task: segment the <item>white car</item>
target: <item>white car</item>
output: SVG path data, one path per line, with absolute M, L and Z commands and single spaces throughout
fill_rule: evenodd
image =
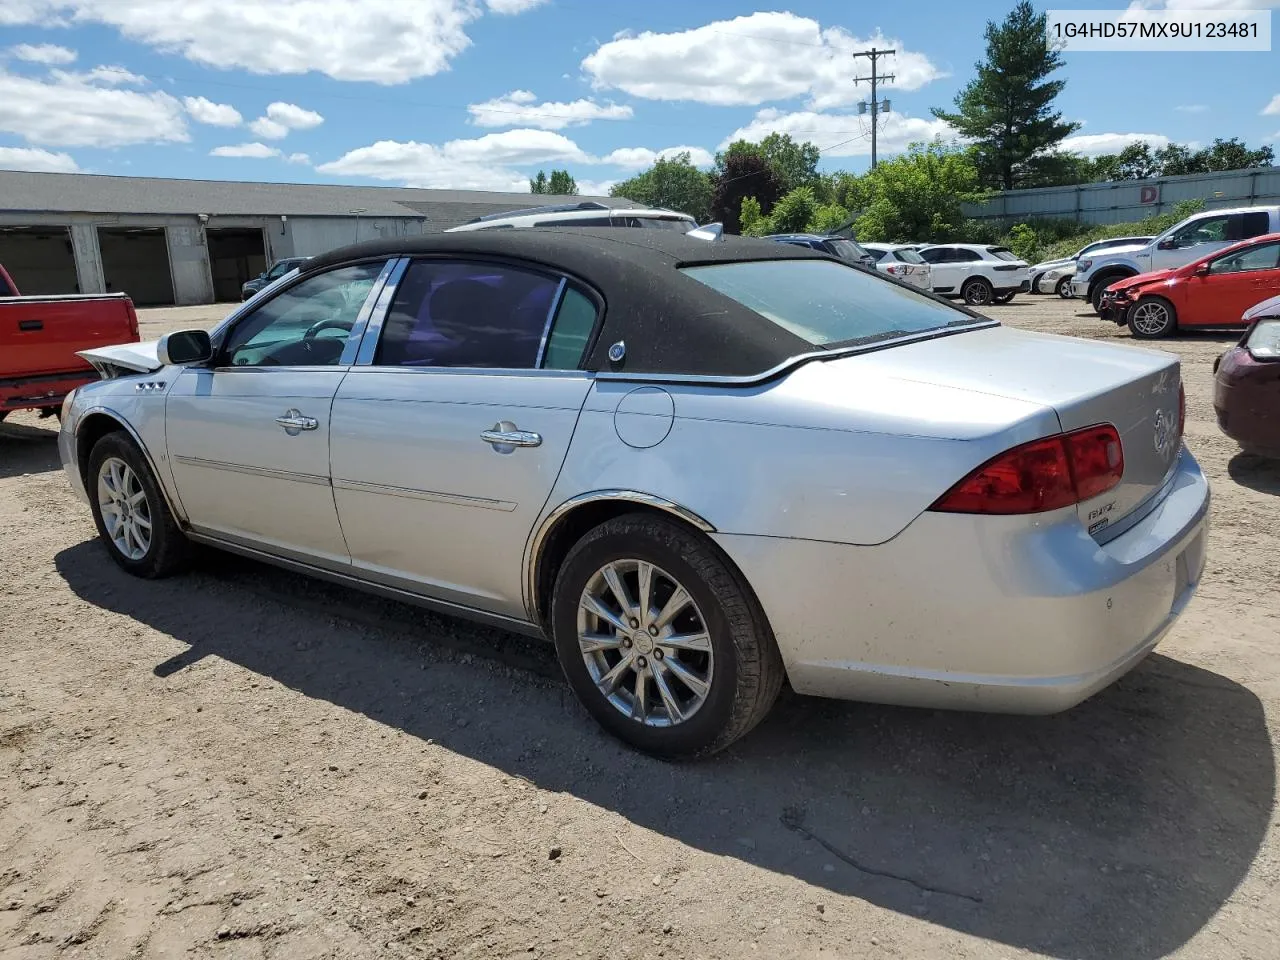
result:
M 916 287 L 928 291 L 932 289 L 932 268 L 919 254 L 913 245 L 878 243 L 863 243 L 862 247 L 877 257 L 876 269 Z
M 1076 264 L 1082 258 L 1099 254 L 1104 251 L 1112 252 L 1121 248 L 1138 248 L 1147 244 L 1154 238 L 1150 236 L 1111 238 L 1100 240 L 1087 244 L 1070 257 L 1051 259 L 1033 265 L 1030 269 L 1031 293 L 1055 293 L 1064 298 L 1070 298 L 1070 282 L 1076 271 Z
M 664 209 L 639 207 L 635 208 L 612 208 L 595 201 L 583 201 L 578 204 L 545 206 L 515 210 L 479 217 L 444 232 L 461 232 L 507 228 L 553 227 L 579 227 L 584 228 L 617 227 L 667 229 L 685 233 L 699 225 L 687 214 Z
M 1030 288 L 1029 265 L 1005 246 L 973 244 L 940 244 L 927 246 L 919 250 L 919 254 L 932 268 L 932 292 L 940 296 L 963 299 L 967 305 L 984 306 L 993 303 L 1007 303 L 1019 292 L 1027 292 Z

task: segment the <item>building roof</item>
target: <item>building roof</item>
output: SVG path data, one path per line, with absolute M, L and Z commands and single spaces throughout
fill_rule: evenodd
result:
M 632 228 L 552 228 L 548 227 L 445 233 L 369 241 L 329 251 L 308 261 L 301 268 L 304 274 L 354 260 L 394 256 L 496 257 L 543 267 L 572 276 L 604 300 L 604 319 L 585 360 L 586 369 L 640 374 L 757 376 L 795 357 L 819 349 L 755 311 L 683 273 L 678 267 L 751 261 L 812 260 L 843 262 L 814 249 L 750 238 L 730 237 L 711 242 L 673 231 Z M 608 359 L 609 346 L 624 340 L 626 358 L 619 364 Z
M 393 187 L 171 179 L 83 174 L 0 171 L 0 212 L 81 213 L 122 215 L 299 216 L 346 216 L 427 218 L 433 229 L 443 229 L 485 214 L 531 205 L 531 194 Z M 547 203 L 561 203 L 591 198 L 609 206 L 637 206 L 624 198 L 547 196 L 537 198 Z

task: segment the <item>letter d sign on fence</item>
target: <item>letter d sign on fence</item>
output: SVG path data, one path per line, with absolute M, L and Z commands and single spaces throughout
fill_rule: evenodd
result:
M 1145 205 L 1155 204 L 1159 202 L 1160 190 L 1158 185 L 1147 185 L 1140 188 L 1140 204 Z

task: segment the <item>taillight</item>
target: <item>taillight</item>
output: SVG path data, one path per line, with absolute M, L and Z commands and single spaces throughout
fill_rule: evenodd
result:
M 1070 506 L 1101 494 L 1120 483 L 1124 467 L 1122 445 L 1117 431 L 1111 425 L 1103 424 L 1023 444 L 999 455 L 974 471 L 935 502 L 930 509 L 937 512 L 981 514 L 1020 514 L 1044 512 Z
M 127 304 L 127 309 L 131 332 L 136 341 L 140 335 L 139 324 L 135 309 L 131 301 Z
M 898 269 L 896 265 L 888 265 L 886 268 L 886 272 L 892 275 L 896 275 Z

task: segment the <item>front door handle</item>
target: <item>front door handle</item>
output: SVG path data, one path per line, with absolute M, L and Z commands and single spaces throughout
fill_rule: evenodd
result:
M 517 447 L 538 447 L 542 442 L 542 438 L 538 433 L 518 429 L 515 424 L 508 421 L 501 421 L 489 429 L 480 433 L 482 441 L 491 444 L 497 452 L 508 453 Z
M 280 426 L 291 436 L 295 436 L 304 431 L 317 430 L 318 422 L 315 418 L 304 416 L 296 409 L 290 409 L 283 416 L 275 418 L 275 422 Z

